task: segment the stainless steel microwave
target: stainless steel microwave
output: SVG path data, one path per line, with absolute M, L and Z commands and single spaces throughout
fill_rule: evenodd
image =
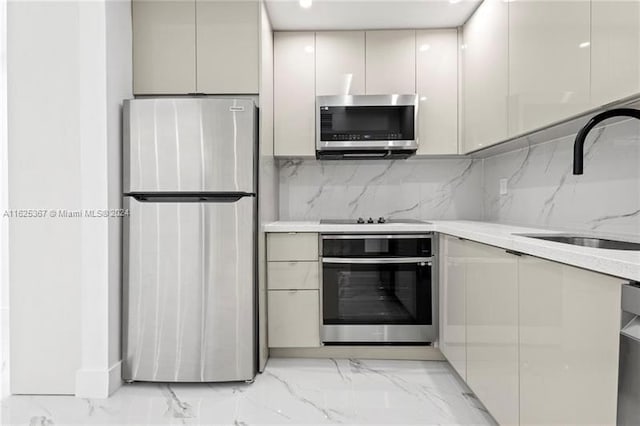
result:
M 417 127 L 418 108 L 417 95 L 394 95 L 364 95 L 318 96 L 316 103 L 316 155 L 318 159 L 406 158 L 414 154 L 418 148 Z

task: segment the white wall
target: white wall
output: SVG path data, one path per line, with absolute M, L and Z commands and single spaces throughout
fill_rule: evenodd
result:
M 84 105 L 83 127 L 87 132 L 87 138 L 82 145 L 82 199 L 84 208 L 101 209 L 117 209 L 121 207 L 121 100 L 132 97 L 131 14 L 130 1 L 104 1 L 80 2 L 81 18 L 81 40 L 87 62 L 81 101 Z M 83 239 L 82 280 L 82 365 L 76 376 L 76 395 L 84 397 L 106 397 L 121 384 L 120 319 L 121 269 L 121 220 L 117 218 L 103 219 L 87 218 L 82 221 Z
M 9 393 L 8 373 L 9 349 L 8 341 L 9 337 L 9 289 L 8 284 L 9 280 L 8 267 L 8 221 L 3 219 L 0 223 L 0 348 L 0 397 Z M 7 192 L 7 105 L 6 91 L 7 87 L 6 62 L 6 0 L 0 0 L 0 211 L 4 212 L 8 205 Z
M 9 201 L 11 209 L 93 209 L 119 206 L 120 148 L 119 104 L 123 97 L 131 97 L 130 5 L 128 1 L 68 1 L 24 2 L 10 0 L 8 11 Z M 75 394 L 96 397 L 105 396 L 119 383 L 119 318 L 120 268 L 119 219 L 47 218 L 37 219 L 10 219 L 11 358 L 11 393 Z
M 52 2 L 46 3 L 10 1 L 8 7 L 8 110 L 9 204 L 12 209 L 81 208 L 80 108 L 78 21 L 78 4 Z M 9 224 L 10 242 L 11 342 L 11 392 L 16 393 L 48 393 L 73 394 L 75 390 L 75 373 L 80 364 L 80 292 L 81 226 L 78 220 L 47 219 L 12 219 Z

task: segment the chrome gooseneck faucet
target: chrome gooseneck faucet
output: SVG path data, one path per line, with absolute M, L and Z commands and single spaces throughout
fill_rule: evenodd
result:
M 607 119 L 615 117 L 623 116 L 635 118 L 640 120 L 640 110 L 628 108 L 618 108 L 603 112 L 594 116 L 578 133 L 575 139 L 574 146 L 573 171 L 574 175 L 583 175 L 583 165 L 584 145 L 586 137 L 593 128 L 601 122 Z

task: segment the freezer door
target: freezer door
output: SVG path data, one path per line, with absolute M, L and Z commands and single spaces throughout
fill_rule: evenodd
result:
M 124 166 L 123 187 L 125 193 L 132 192 L 142 193 L 153 192 L 255 192 L 255 183 L 256 111 L 253 101 L 244 99 L 170 98 L 156 99 L 139 99 L 124 101 Z
M 254 377 L 256 364 L 255 327 L 255 256 L 254 225 L 255 197 L 244 197 L 235 202 L 217 203 L 140 202 L 127 196 L 124 205 L 131 213 L 125 224 L 123 355 L 125 380 L 173 382 L 199 382 L 249 380 Z

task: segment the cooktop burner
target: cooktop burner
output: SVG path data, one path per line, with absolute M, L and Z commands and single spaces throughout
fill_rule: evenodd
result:
M 384 217 L 380 217 L 376 219 L 372 218 L 363 218 L 361 217 L 357 219 L 324 219 L 320 220 L 320 224 L 346 224 L 350 225 L 355 224 L 427 224 L 429 223 L 421 220 L 411 219 L 385 219 Z

